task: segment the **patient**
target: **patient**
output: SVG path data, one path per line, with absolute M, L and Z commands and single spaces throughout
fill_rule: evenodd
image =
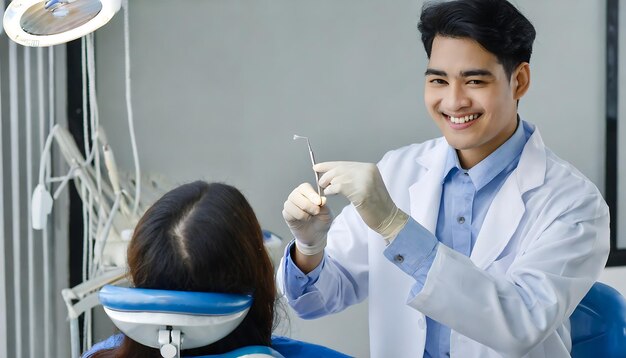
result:
M 342 354 L 323 347 L 271 335 L 276 324 L 275 315 L 275 304 L 277 297 L 271 261 L 263 245 L 262 231 L 253 210 L 245 198 L 236 188 L 223 184 L 198 181 L 178 187 L 167 193 L 147 210 L 137 225 L 128 248 L 128 265 L 131 282 L 135 287 L 184 291 L 233 293 L 242 294 L 252 293 L 254 298 L 251 308 L 242 323 L 226 337 L 208 346 L 181 351 L 184 357 L 225 353 L 244 346 L 259 345 L 270 346 L 286 357 L 322 356 L 327 357 L 348 357 Z M 83 356 L 95 358 L 108 357 L 162 357 L 158 349 L 141 345 L 120 333 L 96 345 Z

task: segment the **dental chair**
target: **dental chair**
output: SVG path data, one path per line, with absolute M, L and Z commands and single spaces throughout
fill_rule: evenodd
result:
M 123 287 L 107 285 L 99 291 L 99 299 L 106 313 L 121 332 L 135 341 L 149 347 L 158 348 L 164 358 L 181 358 L 181 350 L 205 346 L 217 341 L 229 334 L 241 323 L 251 306 L 253 298 L 249 295 L 161 290 Z M 268 346 L 248 346 L 220 355 L 206 355 L 201 358 L 216 357 L 224 358 L 237 357 L 284 357 Z
M 67 306 L 71 325 L 72 337 L 79 337 L 78 317 L 101 303 L 105 312 L 122 333 L 143 345 L 160 349 L 163 357 L 180 357 L 181 349 L 190 349 L 208 345 L 226 336 L 238 326 L 244 318 L 252 303 L 252 297 L 248 295 L 240 295 L 216 293 L 171 291 L 130 288 L 112 285 L 127 285 L 125 268 L 119 268 L 106 273 L 70 289 L 64 289 L 62 293 Z M 284 357 L 275 350 L 264 346 L 242 347 L 225 355 L 202 357 Z M 282 253 L 282 238 L 268 230 L 262 230 L 265 247 L 276 265 Z M 72 357 L 80 357 L 80 344 L 78 338 L 72 340 Z
M 621 358 L 626 357 L 626 299 L 617 291 L 604 283 L 596 282 L 570 317 L 572 341 L 571 357 L 578 358 L 598 357 L 607 358 Z

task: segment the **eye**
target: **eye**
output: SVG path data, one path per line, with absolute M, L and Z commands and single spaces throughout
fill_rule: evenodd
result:
M 448 83 L 445 80 L 436 78 L 437 79 L 433 79 L 429 81 L 430 83 L 440 85 L 444 85 Z
M 471 80 L 467 82 L 467 84 L 472 85 L 481 85 L 485 83 L 484 81 L 480 80 Z

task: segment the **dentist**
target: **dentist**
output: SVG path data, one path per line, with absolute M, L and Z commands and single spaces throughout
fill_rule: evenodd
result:
M 517 107 L 530 85 L 530 58 L 536 31 L 530 22 L 506 0 L 461 0 L 426 4 L 418 25 L 429 61 L 425 73 L 425 105 L 444 136 L 388 152 L 379 163 L 329 162 L 317 164 L 313 169 L 322 174 L 319 183 L 326 195 L 341 194 L 352 202 L 334 220 L 324 202 L 309 184 L 302 184 L 292 191 L 284 205 L 283 216 L 296 239 L 287 248 L 277 278 L 292 308 L 303 318 L 314 318 L 338 312 L 369 297 L 370 352 L 372 357 L 570 357 L 569 316 L 603 270 L 609 251 L 609 211 L 598 189 L 570 164 L 559 158 L 544 145 L 537 127 L 519 118 Z

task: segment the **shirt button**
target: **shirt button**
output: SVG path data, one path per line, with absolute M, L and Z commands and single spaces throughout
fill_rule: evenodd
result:
M 402 263 L 404 261 L 404 257 L 401 255 L 399 254 L 394 256 L 394 261 L 398 263 Z
M 457 222 L 460 224 L 464 224 L 465 220 L 466 219 L 462 216 L 461 216 L 457 218 Z

